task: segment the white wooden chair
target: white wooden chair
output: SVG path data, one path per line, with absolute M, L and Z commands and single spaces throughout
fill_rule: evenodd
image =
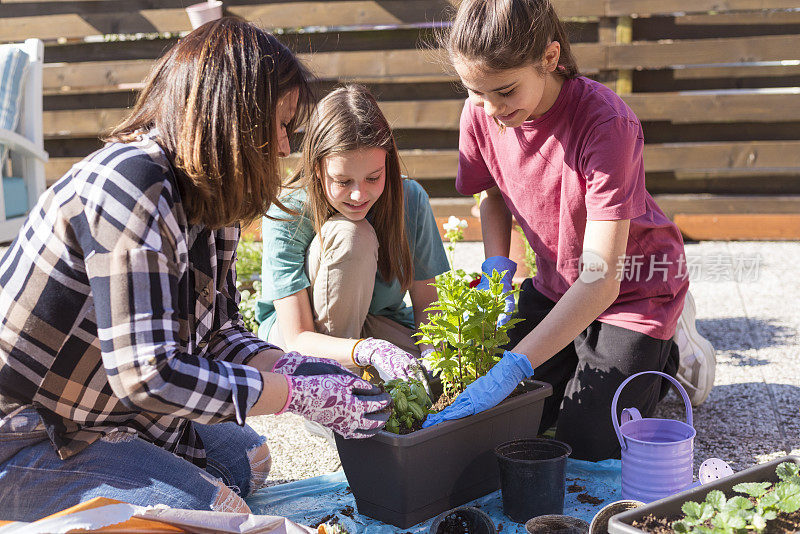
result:
M 0 242 L 10 241 L 15 238 L 28 212 L 35 204 L 45 189 L 45 172 L 44 165 L 49 157 L 43 148 L 42 99 L 42 69 L 44 48 L 41 39 L 29 39 L 22 43 L 2 46 L 16 46 L 28 55 L 28 65 L 26 77 L 22 83 L 18 123 L 15 129 L 4 129 L 0 123 L 0 144 L 8 148 L 8 157 L 10 164 L 2 165 L 0 169 L 3 179 L 0 183 Z M 4 80 L 0 80 L 7 91 L 11 85 Z M 6 206 L 6 200 L 13 205 Z M 4 73 L 0 67 L 0 77 Z

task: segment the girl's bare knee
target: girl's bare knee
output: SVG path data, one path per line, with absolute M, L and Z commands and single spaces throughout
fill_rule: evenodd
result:
M 212 510 L 217 512 L 240 513 L 244 513 L 248 514 L 252 513 L 249 507 L 243 499 L 221 481 L 218 480 L 213 483 L 219 487 L 214 502 L 211 506 Z
M 255 447 L 248 452 L 248 457 L 251 469 L 250 488 L 251 493 L 265 486 L 272 464 L 271 453 L 266 442 L 260 445 Z

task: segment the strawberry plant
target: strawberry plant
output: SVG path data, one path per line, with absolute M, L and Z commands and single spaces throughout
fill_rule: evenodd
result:
M 385 387 L 393 401 L 393 411 L 386 424 L 385 430 L 393 433 L 400 434 L 402 429 L 409 431 L 422 423 L 430 412 L 431 400 L 421 381 L 413 379 L 409 380 L 396 379 L 385 382 Z
M 671 525 L 676 533 L 699 534 L 734 534 L 763 531 L 769 521 L 777 518 L 779 513 L 792 513 L 800 509 L 800 474 L 798 465 L 791 462 L 785 462 L 778 465 L 776 471 L 779 481 L 774 484 L 767 482 L 741 483 L 732 487 L 734 491 L 741 494 L 728 498 L 720 491 L 716 490 L 707 493 L 704 503 L 690 501 L 683 504 L 682 509 L 685 517 Z
M 487 372 L 501 358 L 503 351 L 502 346 L 509 342 L 507 331 L 522 319 L 512 319 L 503 325 L 498 325 L 498 320 L 503 313 L 506 295 L 519 293 L 518 288 L 505 293 L 501 280 L 503 273 L 495 273 L 490 278 L 489 289 L 483 290 L 471 286 L 472 277 L 460 269 L 449 271 L 438 276 L 433 285 L 437 288 L 438 299 L 425 311 L 434 311 L 428 317 L 428 322 L 420 324 L 417 343 L 424 343 L 433 346 L 433 351 L 424 360 L 434 374 L 440 376 L 445 393 L 453 396 L 461 392 L 472 382 Z

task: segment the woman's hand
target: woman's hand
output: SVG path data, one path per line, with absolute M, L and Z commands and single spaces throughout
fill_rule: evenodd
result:
M 385 381 L 396 379 L 406 380 L 418 377 L 420 366 L 419 362 L 412 355 L 387 341 L 373 338 L 366 338 L 355 345 L 353 352 L 353 359 L 356 364 L 363 367 L 371 365 L 378 371 L 380 377 Z
M 353 374 L 334 360 L 326 358 L 320 358 L 302 355 L 297 352 L 288 352 L 279 357 L 272 368 L 270 372 L 286 375 L 293 375 L 298 374 L 302 375 L 323 374 Z M 326 369 L 330 372 L 319 373 L 312 371 L 315 369 Z
M 384 426 L 390 414 L 388 407 L 391 400 L 389 394 L 348 372 L 344 374 L 302 375 L 285 376 L 289 387 L 287 403 L 281 413 L 288 411 L 296 413 L 331 429 L 346 438 L 365 438 L 373 436 L 378 430 Z

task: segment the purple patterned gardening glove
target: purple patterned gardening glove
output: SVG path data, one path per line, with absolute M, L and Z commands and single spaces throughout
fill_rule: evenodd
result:
M 309 356 L 305 356 L 297 352 L 288 352 L 279 358 L 274 365 L 271 372 L 287 375 L 291 375 L 298 374 L 303 375 L 326 374 L 354 374 L 334 360 Z M 315 368 L 320 372 L 313 372 Z
M 367 338 L 358 342 L 353 353 L 353 358 L 356 364 L 366 367 L 371 364 L 378 372 L 380 377 L 385 381 L 396 379 L 402 379 L 417 378 L 420 364 L 412 355 L 389 342 L 385 340 L 373 338 Z
M 365 438 L 373 436 L 378 430 L 384 426 L 389 416 L 389 410 L 385 410 L 391 401 L 391 397 L 380 389 L 349 373 L 305 376 L 286 376 L 289 387 L 289 392 L 286 405 L 279 413 L 289 411 L 330 428 L 346 438 Z

